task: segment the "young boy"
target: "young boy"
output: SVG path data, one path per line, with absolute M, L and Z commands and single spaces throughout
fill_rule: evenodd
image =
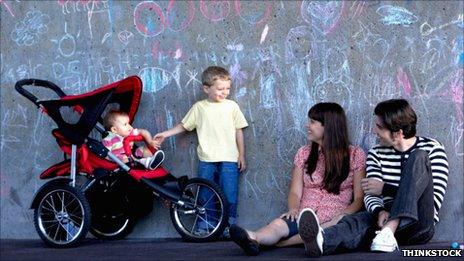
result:
M 239 170 L 244 171 L 246 167 L 244 141 L 242 128 L 248 127 L 248 124 L 237 103 L 233 101 L 226 99 L 230 92 L 231 84 L 231 78 L 229 73 L 225 68 L 214 66 L 210 66 L 202 74 L 202 80 L 203 90 L 208 96 L 208 98 L 195 103 L 180 123 L 174 127 L 163 132 L 159 133 L 154 136 L 155 141 L 161 144 L 165 138 L 187 131 L 197 130 L 197 135 L 199 144 L 197 150 L 199 160 L 198 171 L 198 176 L 215 182 L 220 186 L 224 193 L 229 204 L 229 225 L 236 223 Z M 228 237 L 228 228 L 223 236 Z
M 153 170 L 160 166 L 164 159 L 164 152 L 158 149 L 153 155 L 147 147 L 137 147 L 133 153 L 133 157 L 129 157 L 125 152 L 123 146 L 123 141 L 125 137 L 131 136 L 142 135 L 147 143 L 154 147 L 156 145 L 149 132 L 144 129 L 134 129 L 129 122 L 129 116 L 124 111 L 112 110 L 105 115 L 104 122 L 104 128 L 108 131 L 108 135 L 102 140 L 103 145 L 122 161 L 127 164 L 131 159 L 142 164 L 147 169 Z

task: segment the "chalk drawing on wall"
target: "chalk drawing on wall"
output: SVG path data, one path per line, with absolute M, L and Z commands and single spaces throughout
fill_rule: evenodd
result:
M 353 1 L 351 6 L 349 9 L 351 18 L 355 18 L 361 16 L 361 14 L 363 14 L 367 6 L 366 1 L 360 1 L 357 0 Z
M 268 24 L 266 24 L 261 34 L 260 40 L 260 44 L 264 44 L 263 43 L 265 40 L 269 30 L 269 28 Z
M 76 42 L 74 36 L 68 33 L 67 24 L 65 21 L 64 30 L 65 34 L 63 35 L 59 41 L 52 39 L 52 42 L 57 42 L 58 44 L 58 50 L 60 54 L 64 57 L 70 57 L 75 54 L 76 46 Z
M 462 35 L 461 35 L 457 37 L 454 42 L 453 51 L 456 55 L 456 64 L 462 66 L 464 65 L 464 36 Z
M 403 96 L 405 98 L 409 98 L 411 95 L 411 85 L 409 79 L 409 78 L 406 72 L 404 72 L 403 68 L 399 67 L 397 70 L 397 88 L 401 90 L 402 90 Z
M 399 6 L 385 5 L 380 7 L 379 7 L 376 12 L 383 17 L 379 20 L 382 22 L 387 25 L 399 25 L 408 26 L 416 22 L 417 22 L 418 18 L 410 11 L 405 8 Z
M 312 42 L 313 36 L 309 27 L 305 26 L 301 26 L 290 29 L 287 35 L 285 43 L 285 54 L 286 62 L 288 63 L 292 62 L 296 59 L 297 60 L 305 60 L 310 57 L 312 50 Z
M 97 2 L 99 1 L 91 1 L 90 9 L 87 13 L 87 17 L 90 35 L 90 39 L 97 39 L 102 45 L 112 34 L 111 23 L 112 23 L 110 10 L 107 4 L 102 5 Z M 94 24 L 98 26 L 98 30 L 93 31 L 92 26 Z
M 283 131 L 278 138 L 278 142 L 279 146 L 277 146 L 278 154 L 279 157 L 283 162 L 289 166 L 291 166 L 293 162 L 293 157 L 296 153 L 299 148 L 305 144 L 307 144 L 307 135 L 303 132 L 301 128 L 296 127 L 292 127 Z
M 457 18 L 447 23 L 437 26 L 431 26 L 427 21 L 423 23 L 420 27 L 420 31 L 422 35 L 423 36 L 427 36 L 436 31 L 444 28 L 451 25 L 456 24 L 457 24 L 458 27 L 463 28 L 464 26 L 464 14 L 459 14 Z
M 200 0 L 200 9 L 205 18 L 213 22 L 216 22 L 221 21 L 228 17 L 231 8 L 230 3 L 229 1 L 212 1 Z
M 108 4 L 110 0 L 58 0 L 57 3 L 61 6 L 62 12 L 62 13 L 66 15 L 68 14 L 77 13 L 84 12 L 82 13 L 89 12 L 103 9 L 107 9 L 109 5 Z
M 153 67 L 149 67 L 147 68 L 143 68 L 139 73 L 140 76 L 143 82 L 143 91 L 145 92 L 149 92 L 151 93 L 156 92 L 164 88 L 171 83 L 173 78 L 171 74 L 165 70 L 164 70 L 160 68 Z
M 48 30 L 48 25 L 50 21 L 50 17 L 46 14 L 43 14 L 41 11 L 35 10 L 27 12 L 26 17 L 22 20 L 16 23 L 15 27 L 11 34 L 12 40 L 17 43 L 18 46 L 30 46 L 34 44 L 40 40 L 41 35 L 45 34 Z
M 12 17 L 15 17 L 14 13 L 13 13 L 11 8 L 8 4 L 7 1 L 1 0 L 0 0 L 0 4 L 3 4 L 4 8 L 5 7 Z
M 127 46 L 134 36 L 133 33 L 127 30 L 123 30 L 118 33 L 118 38 L 121 42 L 122 43 L 126 46 Z
M 243 20 L 250 24 L 255 25 L 260 25 L 265 23 L 269 19 L 272 12 L 272 1 L 243 1 L 235 0 L 234 4 L 235 10 L 238 16 Z
M 179 92 L 182 91 L 180 87 L 180 65 L 177 65 L 173 71 L 169 71 L 165 69 L 157 67 L 147 67 L 140 70 L 138 74 L 142 80 L 143 84 L 143 91 L 146 92 L 155 93 L 163 89 L 169 85 L 174 83 L 177 88 Z
M 260 76 L 260 102 L 265 109 L 269 109 L 275 107 L 276 105 L 276 99 L 274 91 L 275 85 L 276 80 L 274 74 L 273 74 L 265 76 L 261 75 Z
M 195 8 L 194 1 L 188 0 L 190 1 L 180 1 L 170 0 L 166 9 L 166 14 L 165 25 L 171 30 L 175 32 L 182 31 L 189 27 L 193 20 L 195 15 Z
M 340 21 L 343 10 L 345 5 L 345 1 L 310 1 L 304 0 L 301 5 L 301 15 L 304 21 L 311 25 L 318 31 L 326 35 L 331 33 L 338 25 Z
M 148 37 L 152 37 L 158 35 L 164 31 L 165 20 L 164 15 L 160 6 L 156 3 L 152 1 L 145 1 L 138 4 L 137 5 L 134 10 L 134 24 L 138 32 L 143 36 Z

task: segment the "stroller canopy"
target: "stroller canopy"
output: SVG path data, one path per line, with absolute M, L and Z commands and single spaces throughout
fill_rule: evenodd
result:
M 122 80 L 99 88 L 90 92 L 78 95 L 67 95 L 62 97 L 58 100 L 47 100 L 37 102 L 44 107 L 47 113 L 58 125 L 58 129 L 62 135 L 74 144 L 79 145 L 83 143 L 98 122 L 101 122 L 101 116 L 108 104 L 113 103 L 119 104 L 119 110 L 126 112 L 132 124 L 140 102 L 142 90 L 142 82 L 140 78 L 136 76 L 131 76 Z M 61 110 L 59 109 L 64 106 L 72 107 L 80 113 L 80 117 L 76 123 L 71 123 L 64 121 Z

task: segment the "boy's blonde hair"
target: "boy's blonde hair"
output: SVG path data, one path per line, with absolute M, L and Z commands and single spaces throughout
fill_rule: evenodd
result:
M 117 118 L 118 117 L 123 116 L 127 116 L 128 118 L 128 114 L 126 112 L 118 110 L 110 110 L 105 116 L 103 120 L 103 124 L 105 128 L 105 130 L 110 131 L 111 129 L 111 127 L 113 127 Z
M 203 71 L 201 78 L 202 80 L 202 84 L 209 87 L 213 85 L 215 81 L 219 79 L 224 80 L 231 80 L 231 78 L 230 74 L 225 68 L 217 66 L 211 66 L 209 67 Z

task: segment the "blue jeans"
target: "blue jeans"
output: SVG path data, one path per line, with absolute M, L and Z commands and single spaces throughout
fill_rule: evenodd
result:
M 198 168 L 198 177 L 206 179 L 212 181 L 219 185 L 223 192 L 229 205 L 228 214 L 228 221 L 229 225 L 236 223 L 237 211 L 238 185 L 239 175 L 238 166 L 237 162 L 209 162 L 199 161 Z
M 390 219 L 400 219 L 399 225 L 395 233 L 395 237 L 400 245 L 422 244 L 427 242 L 434 236 L 434 211 L 433 188 L 433 182 L 429 158 L 427 152 L 417 149 L 411 153 L 402 171 L 400 183 L 396 196 L 392 204 L 386 204 L 385 208 L 390 214 Z M 353 250 L 369 246 L 375 235 L 375 230 L 378 230 L 377 225 L 377 217 L 370 213 L 365 211 L 345 216 L 335 225 L 324 229 L 323 254 L 329 254 Z

